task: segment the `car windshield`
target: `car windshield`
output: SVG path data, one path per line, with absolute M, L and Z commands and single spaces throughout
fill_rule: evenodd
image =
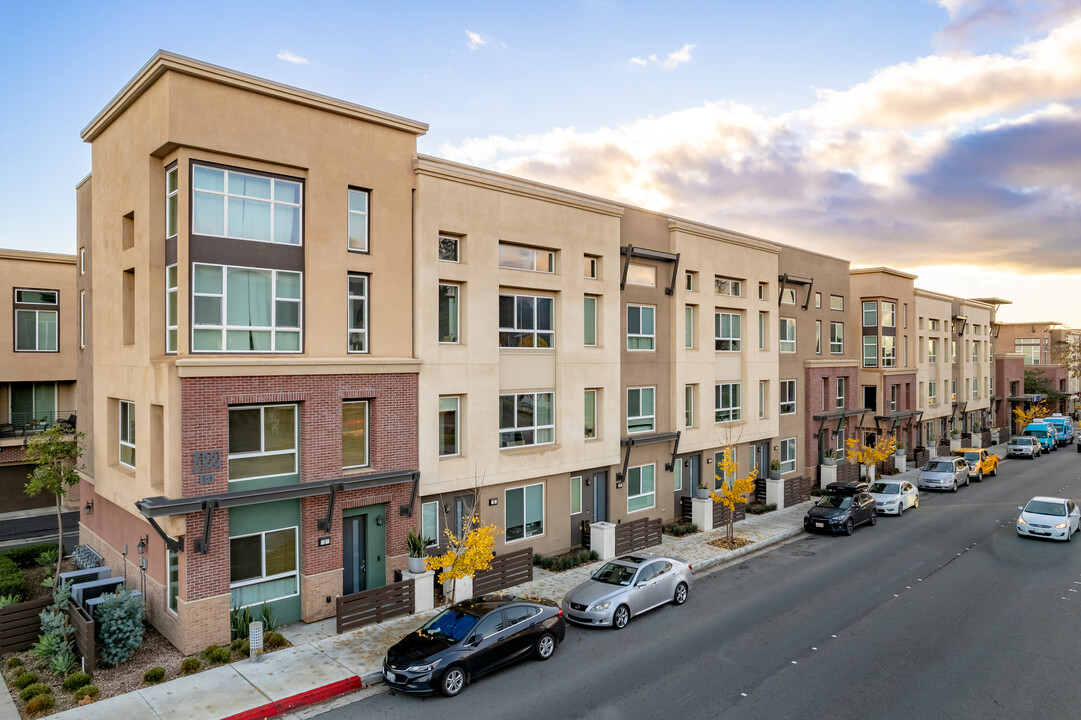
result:
M 1031 500 L 1023 510 L 1029 513 L 1053 516 L 1065 516 L 1067 512 L 1063 503 L 1035 500 Z
M 433 618 L 421 628 L 422 632 L 434 637 L 443 639 L 452 643 L 457 642 L 466 637 L 478 621 L 477 617 L 453 608 L 449 608 Z
M 597 572 L 593 574 L 592 579 L 603 583 L 624 586 L 630 585 L 636 571 L 635 568 L 609 562 L 600 568 Z
M 900 488 L 898 484 L 894 483 L 885 483 L 879 482 L 871 485 L 868 492 L 876 494 L 899 494 Z
M 816 503 L 817 507 L 830 508 L 836 508 L 843 509 L 847 508 L 851 505 L 852 499 L 852 495 L 844 495 L 828 494 L 822 496 Z
M 964 452 L 964 459 L 970 463 L 974 463 L 979 461 L 980 454 L 977 452 Z
M 923 468 L 927 472 L 954 472 L 954 465 L 951 463 L 939 461 L 941 462 L 930 462 Z
M 1014 437 L 1010 439 L 1010 444 L 1023 445 L 1031 445 L 1033 442 L 1033 438 L 1029 437 Z

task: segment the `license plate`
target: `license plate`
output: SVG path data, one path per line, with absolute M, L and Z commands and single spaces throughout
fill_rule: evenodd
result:
M 383 674 L 388 681 L 393 682 L 394 680 L 394 674 L 386 670 L 385 669 Z
M 822 528 L 824 527 L 824 523 L 820 522 L 816 522 L 815 525 L 818 528 Z

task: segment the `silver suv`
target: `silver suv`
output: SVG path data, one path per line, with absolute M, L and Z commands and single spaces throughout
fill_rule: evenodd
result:
M 940 456 L 931 459 L 920 471 L 917 482 L 918 490 L 933 489 L 948 489 L 955 493 L 960 485 L 969 485 L 968 465 L 962 456 Z
M 1040 444 L 1038 438 L 1027 436 L 1012 436 L 1007 443 L 1007 458 L 1016 457 L 1025 457 L 1032 458 L 1039 457 L 1041 450 Z

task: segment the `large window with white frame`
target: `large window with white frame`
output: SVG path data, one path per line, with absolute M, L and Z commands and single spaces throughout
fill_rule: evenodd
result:
M 461 254 L 461 244 L 462 238 L 453 235 L 443 234 L 438 235 L 438 260 L 445 262 L 459 263 Z
M 14 297 L 15 351 L 20 352 L 58 352 L 58 313 L 59 295 L 58 291 L 20 288 L 14 288 Z
M 695 326 L 696 306 L 690 305 L 685 306 L 684 319 L 685 328 L 684 329 L 685 340 L 684 345 L 686 349 L 693 349 L 695 346 Z
M 439 457 L 445 457 L 458 455 L 460 451 L 460 396 L 440 396 L 439 401 Z
M 896 303 L 888 301 L 881 301 L 881 323 L 883 327 L 896 327 Z
M 742 280 L 719 276 L 715 276 L 715 294 L 734 297 L 742 297 Z
M 928 383 L 928 406 L 932 407 L 936 406 L 938 401 L 937 386 L 937 381 L 931 380 Z
M 120 400 L 118 404 L 119 416 L 119 463 L 132 469 L 136 468 L 136 437 L 135 432 L 136 428 L 135 407 L 133 402 Z
M 593 347 L 597 346 L 597 315 L 598 299 L 596 296 L 586 295 L 583 299 L 583 315 L 584 329 L 583 344 L 588 347 Z
M 836 311 L 844 311 L 844 296 L 830 295 L 830 309 Z
M 882 362 L 882 367 L 896 367 L 896 348 L 894 336 L 883 335 L 881 339 L 882 350 L 881 354 Z
M 598 423 L 597 421 L 599 389 L 592 388 L 584 390 L 584 439 L 596 439 L 598 436 Z
M 499 243 L 498 250 L 498 263 L 500 268 L 523 270 L 550 274 L 555 272 L 555 253 L 549 250 L 509 244 Z
M 629 467 L 627 473 L 627 513 L 649 509 L 655 507 L 655 464 L 648 464 L 643 466 Z
M 878 367 L 878 335 L 865 335 L 863 338 L 863 367 Z
M 245 535 L 230 537 L 230 583 L 231 605 L 235 607 L 247 607 L 297 595 L 299 590 L 298 579 L 298 554 L 297 527 L 294 526 Z
M 179 195 L 178 168 L 175 163 L 166 170 L 166 237 L 169 238 L 176 236 L 178 232 L 178 201 Z
M 461 285 L 449 283 L 439 283 L 438 288 L 438 343 L 455 344 L 459 342 L 459 329 L 460 307 Z
M 715 387 L 715 422 L 719 423 L 737 421 L 741 419 L 741 383 L 717 383 Z
M 715 314 L 715 350 L 723 352 L 739 352 L 741 348 L 741 314 L 718 311 Z
M 348 326 L 347 333 L 348 353 L 365 353 L 369 352 L 368 337 L 368 298 L 369 294 L 368 275 L 349 273 L 348 278 L 348 295 L 347 299 L 348 317 Z
M 543 482 L 523 487 L 512 488 L 505 491 L 505 537 L 508 542 L 544 535 L 544 487 Z
M 356 252 L 368 252 L 370 230 L 369 211 L 370 193 L 366 190 L 348 188 L 348 239 L 347 246 L 349 251 Z
M 296 403 L 275 405 L 236 406 L 229 408 L 229 445 L 228 472 L 230 481 L 290 475 L 298 472 L 297 465 L 298 432 Z
M 878 327 L 878 301 L 863 301 L 862 306 L 862 323 L 863 327 Z
M 627 349 L 631 351 L 638 351 L 642 350 L 651 351 L 655 349 L 655 308 L 651 306 L 627 305 Z
M 501 449 L 554 443 L 554 394 L 550 392 L 514 393 L 499 396 L 500 425 L 499 436 L 499 445 Z
M 844 350 L 844 323 L 830 321 L 830 354 L 843 354 Z
M 796 353 L 796 330 L 795 328 L 796 322 L 794 318 L 780 318 L 779 323 L 779 352 L 784 353 Z
M 194 165 L 192 184 L 192 234 L 214 236 L 293 245 L 302 245 L 302 218 L 303 186 L 300 181 L 201 165 Z
M 639 388 L 628 388 L 627 395 L 627 433 L 637 433 L 653 431 L 655 427 L 655 387 L 641 387 Z
M 554 344 L 554 300 L 550 297 L 500 293 L 499 298 L 499 346 L 503 348 L 552 348 Z
M 343 470 L 370 466 L 369 449 L 369 402 L 365 400 L 345 400 L 342 404 L 342 464 Z
M 979 397 L 979 381 L 978 377 L 972 377 L 971 380 L 971 396 L 974 400 Z
M 938 354 L 938 340 L 934 338 L 930 338 L 928 341 L 928 355 L 927 357 L 928 363 L 936 363 Z
M 780 415 L 796 413 L 796 380 L 780 380 Z
M 194 264 L 192 352 L 218 351 L 233 352 L 301 352 L 302 274 L 298 272 L 204 264 Z
M 796 468 L 796 438 L 790 438 L 781 440 L 780 450 L 781 473 L 794 472 Z
M 177 263 L 166 267 L 166 353 L 176 353 L 178 337 L 178 268 Z

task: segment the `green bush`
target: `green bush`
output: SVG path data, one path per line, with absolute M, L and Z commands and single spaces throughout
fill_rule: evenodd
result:
M 202 664 L 199 658 L 194 656 L 190 657 L 187 657 L 182 661 L 180 670 L 181 674 L 186 675 L 198 672 L 201 668 Z
M 18 596 L 11 594 L 13 595 L 0 595 L 0 608 L 8 607 L 9 606 L 14 605 L 20 602 L 20 598 Z
M 559 555 L 546 557 L 538 554 L 534 556 L 534 565 L 553 572 L 560 572 L 600 559 L 594 550 L 578 549 Z
M 21 659 L 13 656 L 6 661 L 6 666 L 8 669 L 12 669 L 23 666 L 23 663 Z
M 129 590 L 124 589 L 113 595 L 108 595 L 97 607 L 95 614 L 95 621 L 103 649 L 101 658 L 107 665 L 116 666 L 129 659 L 142 644 L 144 631 L 144 608 L 142 598 L 138 596 L 133 596 Z
M 750 514 L 761 515 L 778 509 L 776 503 L 771 503 L 767 504 L 763 503 L 753 503 L 746 506 L 746 512 Z
M 143 680 L 149 683 L 157 683 L 162 681 L 165 676 L 165 672 L 164 667 L 156 666 L 151 668 L 144 673 Z
M 222 664 L 231 661 L 231 654 L 230 649 L 215 645 L 213 645 L 206 648 L 202 654 L 209 664 Z
M 16 562 L 9 557 L 0 556 L 0 595 L 7 596 L 9 595 L 18 598 L 17 602 L 22 600 L 25 596 L 26 586 L 26 582 L 20 569 Z
M 92 684 L 85 685 L 77 689 L 73 694 L 73 699 L 76 703 L 84 697 L 96 698 L 100 692 L 98 687 Z
M 34 567 L 38 565 L 38 558 L 41 553 L 51 549 L 55 551 L 58 547 L 57 543 L 53 542 L 51 543 L 43 543 L 12 548 L 0 552 L 0 557 L 6 557 L 11 559 L 18 567 L 25 568 Z M 55 564 L 55 555 L 53 561 Z
M 66 677 L 62 684 L 62 689 L 66 692 L 72 692 L 82 687 L 91 683 L 91 678 L 88 674 L 81 672 L 76 672 Z
M 16 688 L 21 690 L 38 681 L 38 676 L 32 672 L 22 672 L 15 681 L 14 684 Z
M 58 561 L 59 546 L 54 545 L 43 551 L 38 554 L 35 561 L 37 566 L 47 566 L 54 567 Z
M 697 525 L 693 523 L 681 520 L 677 520 L 662 526 L 662 531 L 666 534 L 678 537 L 694 533 L 698 531 Z
M 34 697 L 27 703 L 26 708 L 27 714 L 34 714 L 52 708 L 55 704 L 55 697 L 50 693 L 44 693 Z
M 248 639 L 238 638 L 231 641 L 230 649 L 232 652 L 246 657 L 250 655 L 250 645 Z
M 281 633 L 275 631 L 271 631 L 264 634 L 264 638 L 263 645 L 266 650 L 276 650 L 287 646 L 288 642 Z
M 37 682 L 29 685 L 22 689 L 20 696 L 25 702 L 32 698 L 42 694 L 51 694 L 51 688 L 43 683 Z
M 70 672 L 75 666 L 77 658 L 70 646 L 58 651 L 51 659 L 49 665 L 51 671 L 56 675 L 62 676 Z
M 244 639 L 248 638 L 249 630 L 249 625 L 253 620 L 249 607 L 243 607 L 235 606 L 231 608 L 230 616 L 231 634 L 231 640 Z

